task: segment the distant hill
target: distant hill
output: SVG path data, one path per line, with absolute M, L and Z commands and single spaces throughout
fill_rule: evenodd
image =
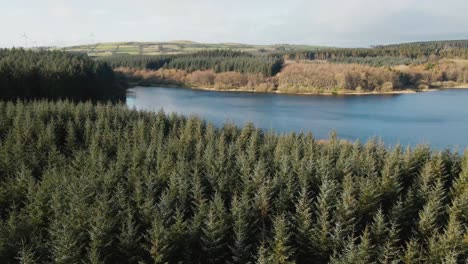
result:
M 215 50 L 223 49 L 228 50 L 242 51 L 256 54 L 281 52 L 286 53 L 293 53 L 296 51 L 309 52 L 320 51 L 324 52 L 329 51 L 333 53 L 337 51 L 358 50 L 362 51 L 377 50 L 385 50 L 389 51 L 393 50 L 419 50 L 426 54 L 436 53 L 458 49 L 468 49 L 468 40 L 453 40 L 433 41 L 402 43 L 383 45 L 378 45 L 367 48 L 338 48 L 327 46 L 301 45 L 289 44 L 256 45 L 237 43 L 199 43 L 187 40 L 178 40 L 167 42 L 124 42 L 102 43 L 74 46 L 59 48 L 48 48 L 51 49 L 57 49 L 74 53 L 85 53 L 92 57 L 98 57 L 116 55 L 158 55 L 181 54 L 193 53 L 198 51 Z
M 407 48 L 411 47 L 416 48 L 435 48 L 439 49 L 460 48 L 464 48 L 464 49 L 468 48 L 468 40 L 443 40 L 439 41 L 425 41 L 417 42 L 401 43 L 397 44 L 381 45 L 374 46 L 374 48 Z
M 191 53 L 204 50 L 209 50 L 224 49 L 249 52 L 254 53 L 266 53 L 290 51 L 301 50 L 319 50 L 327 47 L 320 46 L 300 45 L 285 44 L 265 45 L 254 45 L 235 43 L 214 43 L 210 44 L 206 43 L 199 43 L 183 40 L 178 41 L 164 42 L 129 42 L 107 43 L 100 43 L 89 45 L 83 45 L 60 48 L 62 50 L 69 52 L 86 53 L 90 56 L 94 57 L 116 55 L 156 55 L 179 54 Z

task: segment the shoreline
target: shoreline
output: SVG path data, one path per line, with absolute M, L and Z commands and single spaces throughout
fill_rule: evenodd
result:
M 468 89 L 468 84 L 458 84 L 454 86 L 446 87 L 437 87 L 423 90 L 411 89 L 397 90 L 386 92 L 371 91 L 359 92 L 353 91 L 325 92 L 293 93 L 285 92 L 277 90 L 273 91 L 261 91 L 251 90 L 233 89 L 235 88 L 227 89 L 219 89 L 208 87 L 193 86 L 179 85 L 157 84 L 147 84 L 143 85 L 136 83 L 132 83 L 128 86 L 131 88 L 139 86 L 142 87 L 154 87 L 173 88 L 177 88 L 197 90 L 205 91 L 222 92 L 243 93 L 259 93 L 272 94 L 293 95 L 316 96 L 356 96 L 379 95 L 391 95 L 412 94 L 426 92 L 431 92 L 443 90 L 454 89 Z

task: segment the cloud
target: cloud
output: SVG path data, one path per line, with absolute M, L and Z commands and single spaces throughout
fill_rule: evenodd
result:
M 60 39 L 60 43 L 75 44 L 81 39 L 87 39 L 91 31 L 95 33 L 97 41 L 163 41 L 177 39 L 187 39 L 202 42 L 241 42 L 265 44 L 280 43 L 297 43 L 344 46 L 364 46 L 381 43 L 448 38 L 468 38 L 468 16 L 464 15 L 468 7 L 468 0 L 447 0 L 443 1 L 429 0 L 290 0 L 286 2 L 282 0 L 239 0 L 235 1 L 221 0 L 131 0 L 45 0 L 31 3 L 26 7 L 17 1 L 10 1 L 3 6 L 4 16 L 0 16 L 0 23 L 9 25 L 0 36 L 0 46 L 15 43 L 21 44 L 21 40 L 17 38 L 18 32 L 33 33 L 38 41 L 46 43 Z M 19 12 L 25 13 L 20 20 L 11 15 Z M 71 36 L 70 31 L 76 36 Z
M 331 29 L 338 32 L 345 32 L 351 30 L 355 31 L 360 28 L 376 23 L 405 9 L 412 5 L 413 0 L 395 0 L 391 1 L 359 0 L 342 1 L 336 0 L 330 0 L 328 1 L 313 2 L 310 7 L 315 15 L 312 16 L 311 22 Z
M 57 5 L 54 5 L 49 8 L 49 15 L 53 16 L 53 17 L 62 19 L 67 18 L 73 15 L 73 9 L 65 5 L 61 4 Z
M 101 16 L 108 15 L 110 13 L 109 10 L 103 9 L 92 9 L 88 11 L 89 15 L 94 16 Z

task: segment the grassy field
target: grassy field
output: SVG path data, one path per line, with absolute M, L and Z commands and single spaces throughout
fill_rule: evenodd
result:
M 213 44 L 199 43 L 188 41 L 175 41 L 171 42 L 131 42 L 109 43 L 100 43 L 89 45 L 84 45 L 59 48 L 64 51 L 73 52 L 86 53 L 90 56 L 96 57 L 100 56 L 121 55 L 154 55 L 190 53 L 205 50 L 225 49 L 243 51 L 255 53 L 260 53 L 281 51 L 290 50 L 315 50 L 325 47 L 318 46 L 296 45 L 285 44 L 267 45 L 254 45 L 234 43 L 217 43 Z

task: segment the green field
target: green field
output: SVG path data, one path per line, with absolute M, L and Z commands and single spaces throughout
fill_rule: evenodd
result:
M 108 43 L 101 43 L 60 48 L 60 50 L 71 52 L 86 53 L 90 56 L 96 57 L 100 56 L 121 55 L 152 55 L 175 54 L 191 53 L 203 50 L 208 50 L 225 49 L 257 53 L 262 53 L 282 51 L 301 50 L 317 50 L 325 47 L 317 46 L 281 44 L 271 45 L 254 45 L 234 43 L 217 43 L 213 44 L 199 43 L 188 41 L 174 41 L 172 42 L 130 42 Z

